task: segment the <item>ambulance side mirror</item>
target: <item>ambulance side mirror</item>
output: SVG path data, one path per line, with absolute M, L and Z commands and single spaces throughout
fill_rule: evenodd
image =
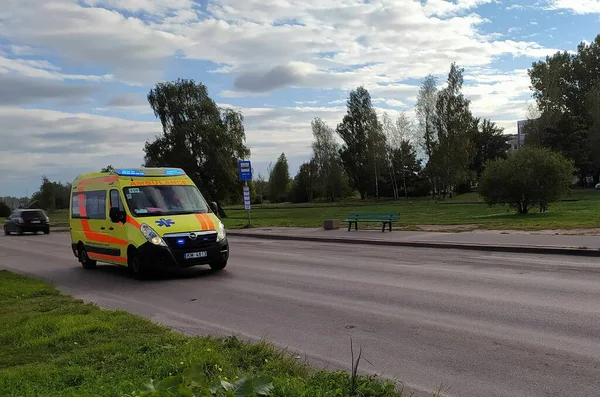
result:
M 125 223 L 126 219 L 126 215 L 124 211 L 120 211 L 118 207 L 111 207 L 109 211 L 109 216 L 110 220 L 114 223 L 118 223 L 120 222 Z
M 218 216 L 219 212 L 218 205 L 217 203 L 213 201 L 210 205 L 211 205 L 211 208 L 214 213 Z

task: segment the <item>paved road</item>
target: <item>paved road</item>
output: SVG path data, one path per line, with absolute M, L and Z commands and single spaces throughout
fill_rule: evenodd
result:
M 350 360 L 349 338 L 363 346 L 364 355 L 372 364 L 363 363 L 364 369 L 406 381 L 406 386 L 423 391 L 434 390 L 442 383 L 452 387 L 447 395 L 464 397 L 497 396 L 533 397 L 544 396 L 592 397 L 600 394 L 600 262 L 596 259 L 550 256 L 530 256 L 480 252 L 317 244 L 231 238 L 233 256 L 226 271 L 216 274 L 194 269 L 161 281 L 139 282 L 129 278 L 119 269 L 107 266 L 93 271 L 83 271 L 69 251 L 68 234 L 56 233 L 50 235 L 0 237 L 0 266 L 38 275 L 55 282 L 63 291 L 110 308 L 126 309 L 188 333 L 234 333 L 251 338 L 263 337 L 307 355 L 314 364 L 348 368 Z

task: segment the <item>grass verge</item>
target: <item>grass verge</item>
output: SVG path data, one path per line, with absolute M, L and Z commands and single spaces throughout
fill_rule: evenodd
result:
M 472 193 L 455 196 L 453 199 L 435 200 L 428 198 L 412 198 L 394 201 L 389 199 L 377 200 L 349 200 L 333 203 L 309 203 L 293 204 L 289 203 L 257 205 L 252 206 L 252 225 L 256 227 L 321 227 L 326 219 L 342 220 L 352 211 L 370 211 L 399 212 L 400 220 L 395 230 L 428 230 L 427 225 L 448 226 L 461 226 L 461 230 L 487 229 L 494 230 L 526 230 L 596 228 L 600 223 L 600 191 L 585 189 L 576 189 L 563 201 L 551 204 L 549 210 L 544 213 L 538 213 L 535 207 L 529 215 L 520 215 L 506 206 L 488 207 L 477 193 Z M 247 224 L 247 213 L 242 206 L 231 206 L 225 208 L 228 217 L 223 220 L 227 228 L 233 229 L 244 228 Z M 60 226 L 68 225 L 68 210 L 61 210 L 49 214 L 50 220 Z
M 191 396 L 192 387 L 202 396 L 249 396 L 254 394 L 234 394 L 225 390 L 245 378 L 255 383 L 257 395 L 300 397 L 340 397 L 356 395 L 378 397 L 400 397 L 393 384 L 374 377 L 354 377 L 344 372 L 336 372 L 313 370 L 289 354 L 279 352 L 266 343 L 250 344 L 233 337 L 224 338 L 183 336 L 144 319 L 121 311 L 103 310 L 61 294 L 47 283 L 0 270 L 0 386 L 0 397 L 20 396 L 121 396 L 148 395 Z M 184 387 L 184 379 L 192 379 L 190 388 Z M 142 392 L 149 383 L 148 391 Z
M 465 225 L 472 229 L 511 230 L 527 230 L 595 228 L 600 224 L 600 191 L 586 190 L 574 190 L 567 200 L 552 204 L 546 213 L 538 213 L 534 207 L 529 215 L 520 215 L 506 206 L 488 207 L 477 194 L 471 193 L 444 200 L 434 200 L 427 198 L 412 198 L 395 201 L 349 201 L 331 204 L 322 203 L 308 204 L 278 204 L 256 205 L 252 207 L 252 224 L 256 227 L 322 227 L 324 219 L 344 219 L 350 212 L 365 211 L 399 212 L 400 221 L 395 229 L 416 230 L 423 225 L 439 225 L 444 226 Z M 223 220 L 228 228 L 240 228 L 247 224 L 247 214 L 242 206 L 224 208 L 228 217 Z

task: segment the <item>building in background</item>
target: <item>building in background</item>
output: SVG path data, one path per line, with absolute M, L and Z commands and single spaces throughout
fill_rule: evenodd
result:
M 525 134 L 524 128 L 530 120 L 521 120 L 517 121 L 517 128 L 518 144 L 518 148 L 522 147 L 525 143 L 525 138 L 526 132 Z
M 508 134 L 507 136 L 506 134 L 507 140 L 507 141 L 510 145 L 510 147 L 507 152 L 511 152 L 518 149 L 520 147 L 519 140 L 519 135 L 517 134 Z

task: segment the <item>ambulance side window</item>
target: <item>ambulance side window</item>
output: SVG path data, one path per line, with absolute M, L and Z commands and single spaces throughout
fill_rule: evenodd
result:
M 93 191 L 89 192 L 85 192 L 86 200 L 86 205 L 87 215 L 89 219 L 97 219 L 102 220 L 106 219 L 106 191 Z
M 119 190 L 114 189 L 110 191 L 110 207 L 112 208 L 117 207 L 120 211 L 124 211 L 124 207 L 123 203 L 119 194 Z
M 79 194 L 77 193 L 76 193 L 72 195 L 72 206 L 71 208 L 72 212 L 72 216 L 73 218 L 77 218 L 80 216 L 79 201 L 79 197 L 78 199 Z

